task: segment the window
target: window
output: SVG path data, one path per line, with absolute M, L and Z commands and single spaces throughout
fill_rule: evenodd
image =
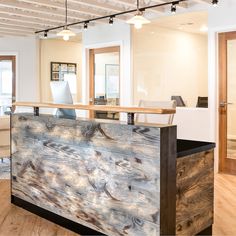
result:
M 12 75 L 13 77 L 12 70 L 12 61 L 1 61 L 0 64 L 0 96 L 10 96 L 11 98 L 12 92 Z

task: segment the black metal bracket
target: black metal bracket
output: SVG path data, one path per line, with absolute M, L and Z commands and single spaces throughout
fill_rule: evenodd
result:
M 127 113 L 127 124 L 130 125 L 134 125 L 135 124 L 134 119 L 134 113 Z
M 34 116 L 39 116 L 39 107 L 34 107 Z

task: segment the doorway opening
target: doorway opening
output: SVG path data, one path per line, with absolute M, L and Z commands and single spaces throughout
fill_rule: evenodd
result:
M 16 86 L 16 80 L 15 76 L 16 72 L 16 60 L 15 56 L 0 56 L 0 179 L 10 179 L 10 114 L 12 109 L 12 102 L 15 102 Z
M 235 70 L 236 60 L 236 32 L 219 33 L 219 98 L 219 138 L 219 155 L 220 159 L 219 166 L 220 171 L 229 174 L 236 174 L 236 116 L 236 74 Z
M 108 47 L 104 48 L 90 49 L 89 55 L 90 65 L 90 97 L 89 101 L 90 105 L 95 105 L 120 106 L 120 49 L 119 45 L 114 47 Z M 90 117 L 100 119 L 108 119 L 119 120 L 119 113 L 115 112 L 109 112 L 97 111 L 95 112 L 90 112 Z
M 13 109 L 12 107 L 12 103 L 15 102 L 16 98 L 16 57 L 14 56 L 0 56 L 0 115 L 8 114 Z

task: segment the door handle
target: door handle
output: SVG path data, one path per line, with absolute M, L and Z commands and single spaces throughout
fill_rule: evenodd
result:
M 220 102 L 220 107 L 224 107 L 228 105 L 233 105 L 233 103 L 229 102 L 230 103 L 226 102 Z

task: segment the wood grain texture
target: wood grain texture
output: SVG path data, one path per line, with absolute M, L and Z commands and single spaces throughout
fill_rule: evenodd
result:
M 14 176 L 12 186 L 13 195 L 38 206 L 53 212 L 71 220 L 89 227 L 97 231 L 110 235 L 117 235 L 154 236 L 159 235 L 160 213 L 160 128 L 143 127 L 114 124 L 102 124 L 90 121 L 79 121 L 59 119 L 49 116 L 13 115 L 12 122 L 13 153 L 12 158 L 13 167 L 12 172 Z
M 177 159 L 177 189 L 176 212 L 176 235 L 195 235 L 207 228 L 213 224 L 213 214 L 214 206 L 213 208 L 214 188 L 214 150 L 203 152 L 180 158 Z
M 0 236 L 46 236 L 78 236 L 78 234 L 74 233 L 48 221 L 20 208 L 15 206 L 10 203 L 10 180 L 0 180 Z
M 10 182 L 7 180 L 0 180 L 0 236 L 13 236 L 17 235 L 22 236 L 45 236 L 45 232 L 47 232 L 47 236 L 79 236 L 76 234 L 39 217 L 13 205 L 10 204 Z M 215 209 L 214 214 L 213 235 L 218 236 L 231 236 L 236 235 L 236 226 L 235 222 L 236 216 L 236 197 L 236 176 L 230 175 L 220 174 L 215 175 Z M 23 228 L 19 227 L 15 228 L 23 216 L 25 222 Z M 7 219 L 13 214 L 15 215 L 14 222 Z M 9 234 L 9 232 L 14 232 L 14 234 Z
M 222 172 L 229 174 L 236 174 L 236 160 L 234 159 L 228 158 L 227 151 L 227 134 L 228 106 L 226 105 L 224 106 L 219 108 L 219 143 L 220 141 L 219 150 L 219 170 Z M 228 32 L 224 33 L 220 33 L 219 36 L 219 101 L 222 102 L 230 102 L 232 101 L 228 101 L 228 70 L 227 66 L 228 60 L 227 55 L 228 55 L 227 51 L 228 49 L 227 44 L 229 40 L 235 40 L 236 38 L 236 32 Z
M 134 107 L 125 107 L 115 106 L 111 106 L 105 105 L 107 106 L 99 105 L 78 105 L 80 104 L 74 105 L 59 104 L 47 103 L 40 103 L 22 102 L 17 102 L 13 104 L 14 106 L 31 107 L 51 108 L 74 109 L 82 110 L 97 111 L 119 112 L 129 113 L 133 113 L 152 114 L 172 114 L 177 113 L 175 109 L 155 108 Z
M 176 126 L 170 127 L 161 129 L 161 153 L 160 183 L 160 198 L 161 196 L 160 203 L 160 235 L 174 235 L 176 231 L 176 197 L 175 199 L 176 193 L 176 159 L 177 147 L 176 142 L 177 132 Z
M 220 236 L 224 235 L 225 236 L 232 236 L 236 235 L 236 226 L 235 222 L 236 216 L 236 176 L 232 175 L 221 174 L 217 174 L 215 178 L 215 212 L 214 216 L 213 235 Z

